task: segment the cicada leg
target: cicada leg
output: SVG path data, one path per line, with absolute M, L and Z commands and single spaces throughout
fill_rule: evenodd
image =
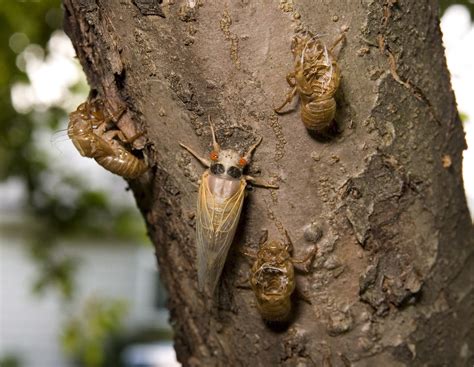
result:
M 241 280 L 243 279 L 238 280 L 234 283 L 236 288 L 245 289 L 251 289 L 251 285 L 249 284 L 250 280 L 248 277 L 247 279 Z
M 267 242 L 268 238 L 268 230 L 265 230 L 262 235 L 259 241 L 259 246 L 261 246 Z
M 127 140 L 124 135 L 120 130 L 110 130 L 105 132 L 101 135 L 106 141 L 110 141 L 115 138 L 119 138 L 117 139 L 121 141 L 125 141 Z
M 332 53 L 337 45 L 343 40 L 345 39 L 346 35 L 345 31 L 343 31 L 341 35 L 338 37 L 328 51 Z
M 306 263 L 311 260 L 312 261 L 317 251 L 317 247 L 315 246 L 307 256 L 302 259 L 298 259 L 292 258 L 292 263 L 297 264 L 302 264 Z M 291 254 L 293 250 L 293 244 L 287 230 L 285 230 L 285 234 L 287 241 L 288 250 Z
M 239 252 L 243 255 L 249 260 L 255 261 L 257 258 L 257 252 L 254 250 L 249 251 L 248 249 L 239 249 Z M 262 244 L 260 241 L 259 246 Z M 265 232 L 268 234 L 268 231 Z M 265 239 L 264 243 L 266 241 Z
M 277 108 L 273 108 L 276 113 L 280 113 L 281 110 L 294 99 L 295 96 L 297 91 L 296 85 L 295 74 L 294 72 L 291 72 L 287 74 L 286 79 L 289 86 L 293 88 L 292 91 L 287 94 L 287 98 L 285 100 L 282 105 Z
M 286 99 L 283 103 L 283 104 L 276 108 L 274 108 L 275 113 L 280 114 L 282 109 L 293 100 L 297 92 L 297 88 L 295 86 L 292 91 L 289 93 L 288 94 Z
M 129 138 L 126 137 L 121 130 L 111 130 L 116 132 L 116 134 L 114 136 L 124 143 L 131 144 L 136 140 L 142 136 L 144 135 L 144 131 L 140 132 Z
M 250 182 L 255 186 L 272 189 L 277 189 L 280 187 L 277 185 L 273 185 L 269 184 L 266 182 L 248 175 L 246 175 L 245 178 L 245 180 Z
M 292 87 L 292 88 L 296 86 L 295 77 L 295 73 L 293 72 L 287 73 L 286 80 L 290 87 Z
M 307 80 L 304 74 L 304 72 L 303 65 L 298 61 L 296 66 L 295 79 L 297 84 L 295 88 L 296 88 L 298 93 L 299 93 L 300 97 L 303 95 L 307 96 L 311 96 L 313 93 L 313 89 L 311 85 Z
M 127 140 L 128 143 L 131 144 L 136 140 L 145 134 L 145 133 L 146 132 L 142 131 L 129 138 Z
M 117 125 L 115 124 L 117 126 L 117 130 L 115 130 L 119 132 L 113 137 L 117 137 L 122 142 L 127 144 L 131 144 L 136 140 L 145 134 L 145 132 L 139 132 L 132 136 L 128 138 L 127 138 Z M 105 122 L 107 123 L 112 122 L 117 122 L 122 116 L 125 112 L 127 107 L 121 106 L 116 112 L 109 115 Z
M 313 250 L 311 250 L 309 254 L 305 255 L 307 256 L 301 259 L 292 259 L 292 262 L 296 264 L 303 264 L 308 262 L 313 259 L 317 252 L 317 247 L 315 246 Z
M 240 253 L 246 257 L 252 260 L 255 260 L 257 257 L 257 255 L 254 251 L 252 252 L 245 250 L 239 250 Z
M 291 260 L 293 264 L 304 264 L 303 267 L 296 267 L 298 270 L 304 273 L 309 273 L 310 271 L 308 268 L 313 261 L 315 256 L 317 252 L 317 247 L 315 246 L 305 257 L 301 259 L 297 259 L 293 258 Z
M 293 88 L 293 89 L 286 97 L 286 99 L 280 107 L 272 109 L 277 113 L 280 113 L 283 107 L 284 107 L 289 103 L 295 98 L 296 90 L 295 86 L 296 88 L 295 73 L 293 72 L 286 74 L 286 81 L 291 88 Z
M 181 147 L 185 149 L 186 150 L 198 160 L 201 164 L 207 168 L 209 168 L 211 164 L 209 160 L 204 158 L 200 157 L 198 153 L 197 153 L 191 148 L 181 143 L 179 143 Z
M 299 297 L 298 298 L 311 305 L 312 303 L 308 294 L 305 292 L 301 290 L 297 287 L 295 289 L 295 296 Z

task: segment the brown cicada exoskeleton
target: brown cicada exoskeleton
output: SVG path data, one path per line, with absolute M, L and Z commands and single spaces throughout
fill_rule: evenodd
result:
M 301 118 L 307 129 L 312 132 L 321 133 L 328 131 L 334 119 L 336 111 L 336 103 L 334 96 L 339 86 L 341 75 L 340 70 L 333 52 L 338 43 L 346 37 L 343 33 L 334 43 L 329 50 L 319 37 L 307 32 L 303 34 L 295 36 L 293 40 L 291 49 L 294 56 L 295 62 L 294 70 L 287 75 L 287 82 L 293 88 L 282 105 L 274 110 L 277 113 L 281 113 L 282 108 L 293 100 L 297 93 L 301 100 Z
M 294 266 L 295 263 L 305 263 L 313 259 L 317 250 L 316 246 L 305 259 L 294 259 L 291 254 L 293 246 L 290 237 L 285 230 L 287 241 L 284 243 L 277 241 L 268 241 L 268 231 L 265 232 L 260 241 L 258 253 L 254 254 L 245 253 L 246 255 L 256 259 L 251 269 L 250 282 L 251 287 L 256 297 L 258 310 L 265 321 L 281 322 L 289 320 L 291 312 L 291 296 L 295 290 L 296 286 Z
M 141 133 L 128 140 L 124 135 L 117 127 L 114 122 L 118 120 L 124 112 L 126 108 L 122 108 L 115 113 L 109 113 L 100 99 L 96 99 L 92 101 L 89 100 L 79 105 L 76 111 L 69 114 L 69 123 L 67 131 L 69 137 L 81 155 L 87 157 L 95 159 L 101 166 L 113 173 L 132 179 L 136 178 L 143 174 L 148 168 L 144 160 L 134 155 L 127 146 L 132 143 L 135 139 L 142 135 Z

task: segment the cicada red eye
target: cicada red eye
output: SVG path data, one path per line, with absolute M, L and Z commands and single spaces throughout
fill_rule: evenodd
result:
M 238 165 L 239 163 L 239 166 L 243 167 L 247 165 L 247 160 L 245 158 L 241 157 L 239 160 Z
M 219 157 L 217 152 L 213 151 L 210 154 L 210 159 L 213 161 L 217 161 Z

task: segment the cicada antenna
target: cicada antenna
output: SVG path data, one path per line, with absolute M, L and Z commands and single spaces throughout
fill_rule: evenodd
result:
M 220 150 L 220 146 L 217 141 L 216 138 L 215 132 L 211 117 L 212 116 L 208 115 L 208 119 L 210 126 L 212 137 L 213 149 L 215 152 L 219 152 Z
M 244 158 L 246 162 L 250 162 L 251 156 L 253 152 L 261 142 L 262 141 L 262 137 L 259 137 L 256 143 L 250 147 L 248 151 L 243 157 L 243 160 Z

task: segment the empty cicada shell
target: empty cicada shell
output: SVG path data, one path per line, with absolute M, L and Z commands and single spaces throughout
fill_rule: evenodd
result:
M 258 310 L 264 320 L 276 322 L 286 321 L 290 316 L 292 307 L 291 302 L 291 296 L 295 290 L 296 284 L 294 266 L 295 263 L 305 263 L 313 259 L 317 249 L 312 250 L 306 258 L 299 260 L 293 258 L 291 254 L 293 245 L 287 232 L 285 231 L 287 241 L 284 243 L 277 241 L 268 241 L 268 233 L 266 230 L 260 241 L 258 252 L 254 255 L 246 254 L 249 256 L 255 258 L 251 271 L 250 282 L 251 287 L 256 297 Z
M 87 157 L 95 159 L 100 165 L 111 172 L 122 176 L 126 178 L 136 178 L 143 174 L 148 168 L 143 158 L 140 158 L 133 154 L 128 147 L 135 139 L 142 135 L 141 133 L 131 139 L 127 139 L 124 135 L 117 127 L 115 123 L 122 115 L 126 109 L 122 108 L 114 114 L 109 113 L 105 107 L 103 101 L 99 99 L 93 99 L 85 102 L 78 106 L 77 110 L 69 114 L 69 123 L 67 132 L 69 137 L 81 155 Z
M 268 185 L 252 177 L 243 174 L 244 167 L 250 162 L 252 153 L 261 141 L 261 137 L 243 156 L 233 149 L 222 150 L 216 140 L 215 134 L 210 118 L 209 120 L 213 142 L 213 150 L 210 154 L 210 160 L 201 157 L 190 148 L 182 144 L 179 144 L 188 151 L 208 169 L 203 173 L 199 189 L 197 205 L 196 226 L 198 284 L 201 291 L 207 288 L 211 295 L 216 287 L 237 227 L 245 195 L 245 189 L 248 180 L 258 186 L 275 189 L 279 186 Z
M 340 70 L 333 52 L 338 43 L 346 37 L 343 33 L 328 50 L 326 46 L 319 37 L 307 32 L 300 35 L 295 36 L 293 40 L 291 49 L 295 59 L 294 70 L 287 75 L 287 82 L 293 88 L 282 105 L 274 110 L 280 114 L 284 106 L 291 102 L 297 93 L 301 101 L 301 118 L 306 128 L 310 131 L 318 133 L 323 133 L 327 131 L 331 125 L 335 117 L 336 109 L 336 103 L 334 96 L 339 86 L 341 75 Z

